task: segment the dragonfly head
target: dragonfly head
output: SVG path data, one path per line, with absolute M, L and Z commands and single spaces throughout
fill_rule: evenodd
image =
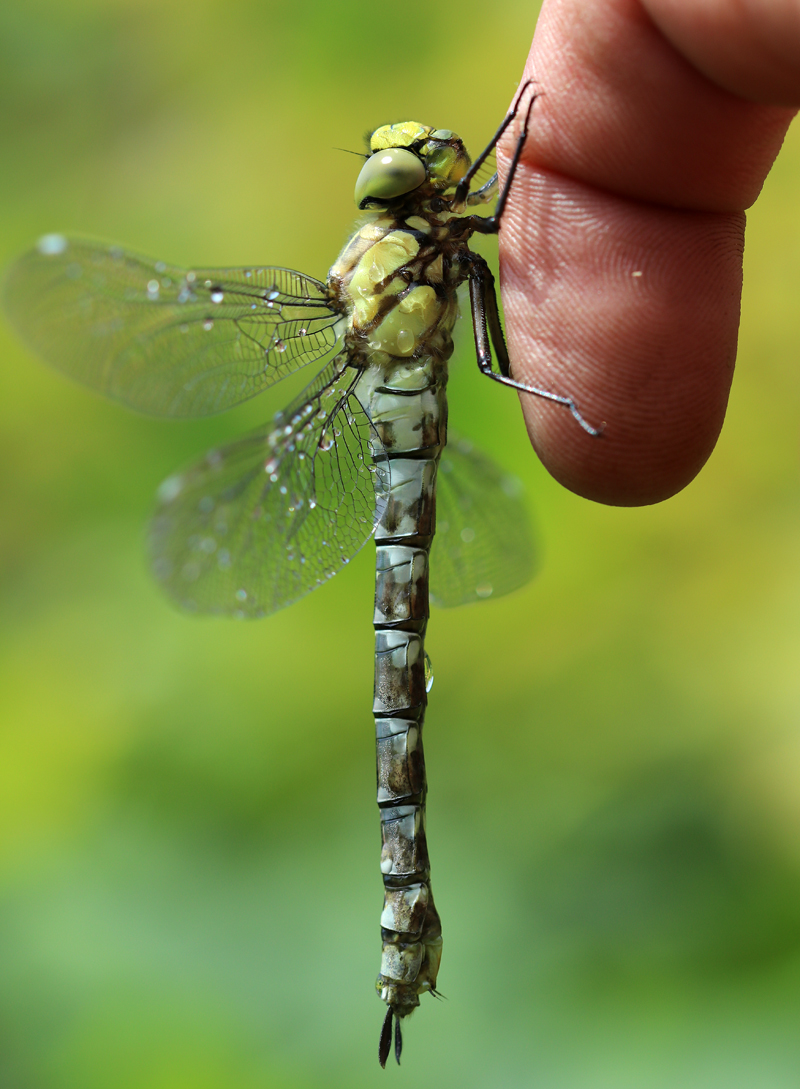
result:
M 463 178 L 470 166 L 470 160 L 460 138 L 450 130 L 434 129 L 416 122 L 403 122 L 378 128 L 370 137 L 370 154 L 356 181 L 355 198 L 358 207 L 363 210 L 371 205 L 385 206 L 425 186 L 429 187 L 431 196 L 453 187 Z

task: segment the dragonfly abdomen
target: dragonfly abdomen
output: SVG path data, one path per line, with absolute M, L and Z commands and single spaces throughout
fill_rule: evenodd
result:
M 426 785 L 422 735 L 428 685 L 424 641 L 429 611 L 429 555 L 435 529 L 435 488 L 439 459 L 446 440 L 446 364 L 432 355 L 413 361 L 397 361 L 388 371 L 374 366 L 363 377 L 357 391 L 382 442 L 390 481 L 387 504 L 376 531 L 375 660 L 374 712 L 376 729 L 378 803 L 381 815 L 382 848 L 380 865 L 386 894 L 381 919 L 382 957 L 376 990 L 389 1007 L 381 1048 L 383 1062 L 391 1039 L 392 1018 L 402 1018 L 418 1006 L 421 994 L 435 989 L 442 944 L 440 920 L 433 901 L 425 826 Z

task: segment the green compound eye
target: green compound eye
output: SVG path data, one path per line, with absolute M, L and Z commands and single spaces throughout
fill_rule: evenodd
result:
M 426 180 L 426 170 L 419 158 L 411 152 L 402 148 L 392 148 L 373 154 L 366 162 L 357 179 L 355 190 L 355 202 L 362 210 L 370 200 L 389 200 L 407 193 L 421 185 Z

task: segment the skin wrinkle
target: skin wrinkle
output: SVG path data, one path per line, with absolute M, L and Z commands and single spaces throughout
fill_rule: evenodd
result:
M 665 41 L 636 0 L 545 0 L 526 71 L 541 91 L 500 234 L 501 280 L 513 376 L 573 398 L 590 424 L 607 424 L 600 440 L 587 436 L 564 410 L 523 393 L 520 401 L 531 441 L 551 473 L 573 491 L 602 503 L 633 505 L 661 501 L 686 486 L 712 452 L 723 421 L 736 353 L 745 207 L 754 200 L 783 138 L 792 111 L 745 102 L 711 83 Z M 505 139 L 498 158 L 502 174 L 514 133 Z
M 780 147 L 788 120 L 787 111 L 747 103 L 709 82 L 668 44 L 636 0 L 550 0 L 543 8 L 525 76 L 538 73 L 543 92 L 525 155 L 536 164 L 635 199 L 712 211 L 738 211 L 754 202 L 763 182 L 762 157 L 771 164 Z M 756 156 L 742 156 L 742 144 L 760 148 Z
M 756 102 L 794 106 L 798 101 L 798 63 L 796 45 L 800 37 L 800 6 L 796 0 L 695 0 L 691 5 L 673 0 L 643 0 L 644 6 L 660 31 L 700 72 L 732 93 Z

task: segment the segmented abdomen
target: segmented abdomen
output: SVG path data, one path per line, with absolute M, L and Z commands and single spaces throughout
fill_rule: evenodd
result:
M 422 730 L 427 697 L 424 639 L 429 611 L 428 597 L 429 554 L 435 528 L 435 485 L 439 458 L 446 440 L 445 363 L 430 356 L 413 362 L 414 380 L 410 382 L 411 360 L 379 376 L 374 372 L 364 375 L 365 405 L 386 451 L 390 473 L 390 497 L 376 532 L 377 556 L 374 624 L 376 637 L 374 704 L 376 731 L 378 795 L 382 834 L 381 869 L 386 893 L 381 921 L 383 953 L 376 989 L 398 1018 L 404 1016 L 419 1004 L 419 995 L 435 988 L 442 944 L 440 920 L 433 901 L 425 827 L 426 780 L 422 745 Z

